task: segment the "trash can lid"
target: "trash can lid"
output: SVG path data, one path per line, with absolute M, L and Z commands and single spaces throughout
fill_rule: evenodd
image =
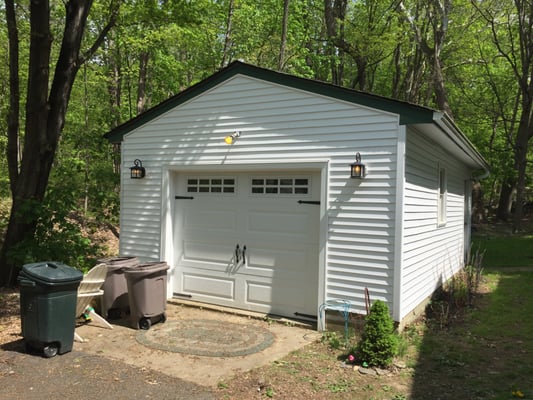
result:
M 29 278 L 38 280 L 45 283 L 54 284 L 77 282 L 81 281 L 83 278 L 83 273 L 80 271 L 60 262 L 52 261 L 46 261 L 44 262 L 32 263 L 23 265 L 22 272 Z
M 165 262 L 149 262 L 147 263 L 143 263 L 139 264 L 134 267 L 124 269 L 124 271 L 126 278 L 129 276 L 131 277 L 136 276 L 138 277 L 150 275 L 154 273 L 159 273 L 167 270 L 171 267 Z
M 139 258 L 132 256 L 126 256 L 122 257 L 120 256 L 118 257 L 103 258 L 98 260 L 97 259 L 98 263 L 102 263 L 106 264 L 108 268 L 108 272 L 119 272 L 117 273 L 123 272 L 124 269 L 134 267 L 139 264 Z

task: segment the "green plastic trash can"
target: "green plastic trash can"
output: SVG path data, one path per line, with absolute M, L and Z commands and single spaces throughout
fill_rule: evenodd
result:
M 124 270 L 127 283 L 130 308 L 130 326 L 136 329 L 149 329 L 153 322 L 166 322 L 166 311 L 167 272 L 170 266 L 165 262 L 152 262 L 140 264 L 132 268 Z
M 83 277 L 82 272 L 60 262 L 49 261 L 23 265 L 18 277 L 18 282 L 20 286 L 20 307 L 22 335 L 25 341 L 27 352 L 42 351 L 45 357 L 51 357 L 71 351 L 73 346 L 76 315 L 77 290 Z

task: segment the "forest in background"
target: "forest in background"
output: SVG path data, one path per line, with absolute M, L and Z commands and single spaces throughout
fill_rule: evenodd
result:
M 530 202 L 529 140 L 533 133 L 533 0 L 154 0 L 50 1 L 49 14 L 39 22 L 48 21 L 50 39 L 48 64 L 50 75 L 40 79 L 30 61 L 37 50 L 30 37 L 37 24 L 30 11 L 36 1 L 5 0 L 0 6 L 0 78 L 5 83 L 0 90 L 0 234 L 6 234 L 20 175 L 33 167 L 25 153 L 26 139 L 40 127 L 31 125 L 33 119 L 26 119 L 37 93 L 53 93 L 55 80 L 62 59 L 65 34 L 72 18 L 71 9 L 86 7 L 86 23 L 81 27 L 80 42 L 71 89 L 67 97 L 64 125 L 60 127 L 42 197 L 30 195 L 18 206 L 19 224 L 34 222 L 22 240 L 1 253 L 17 265 L 36 259 L 58 259 L 85 268 L 104 250 L 90 236 L 91 231 L 105 229 L 115 230 L 118 226 L 119 154 L 102 136 L 111 129 L 207 77 L 236 59 L 258 66 L 435 108 L 447 112 L 491 165 L 491 175 L 481 183 L 484 210 L 477 218 L 513 219 L 516 232 Z M 40 84 L 46 86 L 39 92 L 32 89 Z M 41 104 L 54 104 L 51 97 Z M 15 68 L 12 56 L 19 58 Z

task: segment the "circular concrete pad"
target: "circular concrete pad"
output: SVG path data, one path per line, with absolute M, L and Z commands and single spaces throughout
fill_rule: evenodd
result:
M 274 336 L 268 330 L 251 324 L 246 325 L 217 320 L 208 320 L 187 319 L 154 325 L 150 330 L 141 330 L 137 332 L 136 340 L 147 347 L 159 350 L 200 356 L 223 357 L 241 356 L 256 353 L 269 347 L 274 341 Z

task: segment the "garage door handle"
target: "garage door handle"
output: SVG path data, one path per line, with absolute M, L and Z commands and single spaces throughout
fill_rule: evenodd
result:
M 240 251 L 239 244 L 237 244 L 235 250 L 235 256 L 236 262 L 238 265 L 240 258 Z
M 300 200 L 299 199 L 298 204 L 305 204 L 320 205 L 320 201 L 310 201 Z
M 242 259 L 244 264 L 246 265 L 246 245 L 243 246 L 242 255 Z

